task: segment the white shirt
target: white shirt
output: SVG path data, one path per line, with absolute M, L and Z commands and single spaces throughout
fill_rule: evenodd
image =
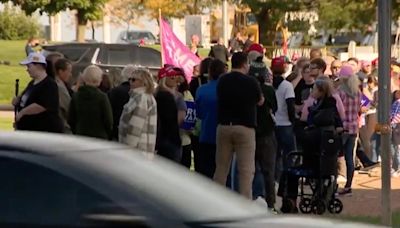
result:
M 291 126 L 292 124 L 289 119 L 288 115 L 288 111 L 286 101 L 286 99 L 293 98 L 295 98 L 295 95 L 293 85 L 289 82 L 285 80 L 283 80 L 279 86 L 275 91 L 277 100 L 278 108 L 276 114 L 275 112 L 276 126 Z

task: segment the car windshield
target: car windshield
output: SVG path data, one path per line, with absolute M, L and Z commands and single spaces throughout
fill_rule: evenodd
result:
M 128 32 L 127 36 L 127 40 L 132 40 L 149 39 L 154 39 L 154 36 L 149 32 Z

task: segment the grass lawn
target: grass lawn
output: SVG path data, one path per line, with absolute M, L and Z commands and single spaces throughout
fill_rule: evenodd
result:
M 20 93 L 24 87 L 25 88 L 30 79 L 26 71 L 25 67 L 19 65 L 19 62 L 25 58 L 25 54 L 24 47 L 26 41 L 8 41 L 0 40 L 0 61 L 8 61 L 12 64 L 10 66 L 2 64 L 0 66 L 0 104 L 10 104 L 11 100 L 15 93 L 15 79 L 20 79 Z
M 329 218 L 344 220 L 348 221 L 357 222 L 371 224 L 381 225 L 381 220 L 380 216 L 358 216 L 338 215 L 327 215 L 328 219 Z M 400 227 L 400 211 L 394 211 L 392 215 L 392 227 Z
M 25 53 L 24 49 L 26 41 L 10 41 L 0 40 L 0 61 L 10 61 L 11 65 L 0 64 L 0 104 L 10 104 L 13 97 L 15 93 L 15 80 L 20 78 L 20 92 L 25 88 L 30 79 L 26 71 L 25 67 L 19 65 L 19 62 L 25 58 Z M 206 57 L 208 55 L 209 49 L 199 49 L 199 52 L 202 57 Z M 155 49 L 160 50 L 160 46 L 158 45 L 150 46 Z
M 12 125 L 13 121 L 13 118 L 11 117 L 0 117 L 0 131 L 12 131 L 13 129 Z

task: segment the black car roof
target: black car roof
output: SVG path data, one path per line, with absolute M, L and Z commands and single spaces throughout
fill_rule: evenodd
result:
M 68 43 L 54 44 L 45 45 L 42 47 L 46 50 L 50 50 L 54 48 L 52 47 L 68 47 L 73 46 L 78 47 L 76 46 L 89 47 L 104 47 L 123 48 L 130 48 L 147 49 L 151 49 L 158 52 L 158 51 L 152 48 L 139 46 L 134 44 L 128 43 L 124 44 L 118 43 L 86 43 L 70 42 L 72 43 Z

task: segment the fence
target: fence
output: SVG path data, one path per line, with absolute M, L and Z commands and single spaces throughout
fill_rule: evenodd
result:
M 314 48 L 320 48 L 322 52 L 323 56 L 327 55 L 339 57 L 341 53 L 346 53 L 350 50 L 349 45 L 343 45 L 339 46 L 329 46 L 317 47 L 305 46 L 297 48 L 287 48 L 287 56 L 290 57 L 295 53 L 301 56 L 305 57 L 309 57 L 310 50 Z M 351 57 L 364 54 L 375 55 L 377 56 L 378 50 L 371 46 L 356 46 L 354 53 L 349 53 L 348 57 Z M 267 57 L 272 58 L 284 55 L 283 48 L 274 46 L 266 46 L 266 53 Z M 400 59 L 400 45 L 392 45 L 391 56 L 397 58 L 395 59 Z

